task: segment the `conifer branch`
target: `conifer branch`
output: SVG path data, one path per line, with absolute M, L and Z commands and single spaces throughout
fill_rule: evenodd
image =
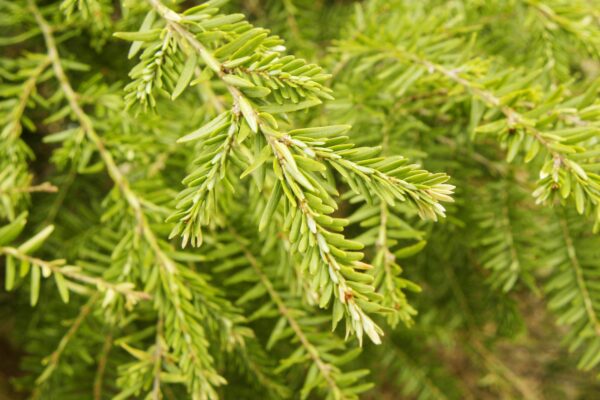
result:
M 160 373 L 162 372 L 163 352 L 162 344 L 163 326 L 164 322 L 162 316 L 159 316 L 156 329 L 156 336 L 154 356 L 154 376 L 152 384 L 152 390 L 151 395 L 152 400 L 160 400 L 162 395 L 161 386 L 161 382 Z
M 317 349 L 313 346 L 304 333 L 301 327 L 298 323 L 269 279 L 262 270 L 258 262 L 252 253 L 242 244 L 241 247 L 245 256 L 267 291 L 270 297 L 276 305 L 281 315 L 285 318 L 306 351 L 317 367 L 326 382 L 332 396 L 336 399 L 341 399 L 345 398 L 330 373 L 333 367 L 328 363 L 322 359 Z M 231 229 L 231 234 L 243 243 L 240 237 Z
M 0 136 L 6 140 L 13 140 L 21 134 L 22 127 L 20 122 L 31 96 L 35 89 L 40 77 L 50 65 L 52 61 L 47 57 L 40 60 L 38 66 L 33 71 L 29 77 L 22 86 L 22 90 L 19 95 L 17 105 L 12 111 L 10 115 L 10 119 L 6 124 Z
M 371 187 L 376 194 L 392 204 L 394 199 L 412 201 L 422 216 L 436 219 L 437 215 L 444 215 L 444 209 L 438 202 L 449 201 L 453 186 L 444 183 L 448 178 L 443 174 L 430 174 L 413 166 L 402 166 L 407 162 L 399 159 L 372 159 L 374 149 L 353 149 L 350 143 L 336 147 L 344 137 L 335 137 L 347 131 L 348 127 L 336 126 L 292 130 L 286 134 L 281 133 L 273 114 L 291 112 L 321 103 L 309 90 L 322 97 L 329 97 L 329 90 L 325 90 L 312 75 L 321 69 L 288 56 L 280 59 L 282 64 L 277 64 L 277 52 L 271 51 L 255 61 L 250 68 L 243 69 L 239 66 L 248 60 L 246 45 L 258 46 L 268 39 L 267 34 L 251 28 L 244 34 L 215 50 L 210 50 L 184 24 L 192 26 L 195 11 L 201 16 L 209 2 L 183 14 L 176 13 L 158 0 L 148 0 L 153 8 L 165 20 L 167 32 L 163 35 L 172 35 L 183 50 L 190 46 L 225 86 L 232 97 L 231 111 L 223 113 L 198 130 L 180 139 L 180 141 L 204 140 L 212 146 L 207 153 L 195 161 L 203 166 L 184 179 L 189 188 L 180 194 L 179 211 L 170 217 L 168 221 L 178 221 L 171 235 L 182 234 L 184 246 L 188 241 L 197 246 L 202 242 L 201 226 L 209 223 L 209 216 L 216 214 L 216 183 L 225 177 L 223 169 L 238 130 L 240 136 L 246 137 L 251 133 L 260 134 L 264 138 L 273 158 L 273 169 L 278 180 L 258 230 L 263 229 L 267 220 L 275 211 L 284 192 L 289 211 L 286 217 L 288 229 L 293 220 L 299 222 L 294 225 L 306 238 L 293 234 L 295 246 L 308 244 L 312 249 L 310 275 L 328 277 L 327 282 L 321 278 L 320 288 L 323 292 L 319 305 L 324 308 L 334 297 L 334 328 L 344 314 L 346 319 L 347 334 L 356 333 L 360 343 L 364 331 L 376 344 L 383 332 L 366 313 L 365 309 L 380 310 L 376 304 L 377 295 L 373 293 L 368 275 L 355 271 L 371 268 L 368 264 L 357 262 L 363 255 L 350 252 L 357 249 L 355 244 L 330 230 L 339 231 L 343 225 L 327 217 L 337 206 L 324 183 L 320 183 L 311 171 L 325 172 L 328 168 L 320 163 L 326 161 L 345 178 L 354 190 L 367 196 Z M 307 99 L 302 101 L 289 90 L 285 94 L 288 104 L 273 94 L 281 105 L 253 105 L 242 91 L 264 87 L 255 83 L 260 75 L 263 82 L 272 79 L 277 83 L 264 85 L 265 92 L 257 97 L 267 95 L 280 86 L 294 88 Z M 255 162 L 242 176 L 266 161 L 264 147 Z M 179 78 L 185 88 L 188 68 L 187 61 Z M 280 68 L 272 67 L 267 76 L 258 67 L 272 64 Z M 243 115 L 246 131 L 242 135 L 238 120 Z M 135 39 L 136 34 L 118 33 L 119 38 Z M 221 62 L 219 56 L 233 53 L 229 61 Z M 251 81 L 234 73 L 255 75 Z M 246 44 L 241 40 L 247 36 L 250 41 Z M 176 88 L 172 97 L 182 92 Z
M 449 69 L 442 65 L 438 64 L 407 51 L 394 48 L 389 52 L 399 60 L 408 59 L 417 64 L 421 65 L 431 72 L 438 72 L 449 80 L 458 84 L 484 102 L 490 107 L 499 109 L 506 118 L 507 124 L 510 129 L 516 126 L 523 126 L 525 132 L 529 134 L 546 149 L 549 154 L 563 166 L 569 170 L 569 162 L 565 163 L 566 155 L 554 149 L 551 142 L 545 137 L 542 132 L 529 124 L 524 116 L 513 108 L 503 103 L 501 99 L 491 91 L 483 89 L 476 83 L 464 78 L 460 75 L 460 68 L 453 69 Z
M 61 357 L 67 346 L 79 330 L 83 322 L 92 311 L 95 304 L 99 299 L 99 294 L 95 293 L 81 308 L 79 313 L 64 336 L 61 339 L 55 351 L 42 361 L 46 366 L 43 372 L 36 380 L 37 387 L 32 398 L 38 398 L 41 394 L 39 385 L 47 381 L 57 368 Z
M 113 283 L 97 277 L 94 277 L 81 273 L 81 267 L 72 265 L 66 265 L 66 260 L 60 260 L 47 261 L 34 257 L 28 255 L 16 248 L 10 247 L 0 247 L 0 254 L 12 257 L 19 260 L 24 261 L 38 268 L 50 271 L 54 274 L 59 275 L 84 283 L 97 287 L 102 293 L 107 291 L 121 294 L 127 298 L 129 303 L 134 304 L 141 300 L 150 300 L 152 296 L 144 292 L 133 290 L 131 284 L 127 283 Z
M 21 84 L 15 87 L 18 91 L 13 99 L 7 100 L 6 104 L 12 106 L 6 115 L 0 113 L 0 120 L 3 126 L 0 132 L 0 138 L 2 142 L 0 146 L 0 202 L 2 206 L 0 210 L 0 215 L 4 214 L 10 219 L 14 218 L 15 214 L 26 201 L 30 193 L 41 191 L 52 191 L 52 185 L 44 184 L 31 186 L 32 177 L 27 168 L 27 161 L 33 157 L 30 149 L 20 138 L 23 128 L 22 123 L 27 122 L 30 129 L 31 122 L 25 115 L 25 111 L 36 91 L 36 85 L 50 64 L 49 58 L 32 55 L 23 61 L 25 67 L 31 62 L 34 66 L 27 75 L 27 79 Z M 10 80 L 18 80 L 17 75 Z
M 58 191 L 58 188 L 47 182 L 37 185 L 33 185 L 25 187 L 18 187 L 8 188 L 4 190 L 0 190 L 0 195 L 2 195 L 10 192 L 25 193 L 43 192 L 48 193 L 54 193 Z
M 243 96 L 239 89 L 232 85 L 227 83 L 226 74 L 222 65 L 202 43 L 197 40 L 195 36 L 180 24 L 181 16 L 166 6 L 159 0 L 148 0 L 151 5 L 166 22 L 168 27 L 178 34 L 189 45 L 196 51 L 204 61 L 217 75 L 224 83 L 232 97 L 234 105 L 238 110 L 241 110 L 240 102 Z
M 94 400 L 102 400 L 103 387 L 104 383 L 106 368 L 113 343 L 113 334 L 112 329 L 105 335 L 105 338 L 100 355 L 97 368 L 96 374 L 94 379 L 94 383 L 93 390 Z
M 111 178 L 122 194 L 133 212 L 138 226 L 139 231 L 151 248 L 161 269 L 160 278 L 165 281 L 164 289 L 166 293 L 166 304 L 160 303 L 167 311 L 171 311 L 176 317 L 177 325 L 169 325 L 170 334 L 179 337 L 177 352 L 183 353 L 180 361 L 185 371 L 192 378 L 187 383 L 194 394 L 194 398 L 201 396 L 213 399 L 217 397 L 214 387 L 226 382 L 214 369 L 212 357 L 208 353 L 208 343 L 204 336 L 203 328 L 191 313 L 188 299 L 183 299 L 179 288 L 185 284 L 178 276 L 179 272 L 175 264 L 167 254 L 161 249 L 158 239 L 151 228 L 143 210 L 141 201 L 131 188 L 127 179 L 121 172 L 110 153 L 95 130 L 91 119 L 80 106 L 76 95 L 63 69 L 51 28 L 40 13 L 33 0 L 29 0 L 29 5 L 44 36 L 48 51 L 48 56 L 52 63 L 54 71 L 69 104 L 76 116 L 84 132 L 97 149 Z M 182 352 L 182 343 L 187 348 L 186 353 Z M 194 343 L 191 338 L 196 338 Z M 172 305 L 173 311 L 169 310 Z
M 512 275 L 516 276 L 521 268 L 515 245 L 515 240 L 510 217 L 509 212 L 509 208 L 508 197 L 505 192 L 503 195 L 505 202 L 506 200 L 504 207 L 502 207 L 502 214 L 504 225 L 508 234 L 506 238 L 507 245 L 509 249 L 511 262 L 509 268 Z
M 559 222 L 569 261 L 576 279 L 578 289 L 582 298 L 583 305 L 585 309 L 586 315 L 592 327 L 593 333 L 600 338 L 600 321 L 594 307 L 594 303 L 590 295 L 586 281 L 573 242 L 567 221 L 566 221 L 564 216 L 560 216 Z
M 597 235 L 589 235 L 585 230 L 586 226 L 567 210 L 559 210 L 556 216 L 557 220 L 555 229 L 548 238 L 548 246 L 547 263 L 552 269 L 552 273 L 544 288 L 548 296 L 548 307 L 556 314 L 558 323 L 569 327 L 569 331 L 564 340 L 569 346 L 570 352 L 581 348 L 578 367 L 584 370 L 589 370 L 600 364 L 600 316 L 597 305 L 600 294 L 597 285 L 597 278 L 598 266 L 596 251 L 599 241 Z M 558 248 L 550 247 L 559 244 Z
M 138 224 L 139 229 L 152 248 L 161 264 L 170 273 L 175 273 L 175 267 L 173 263 L 160 248 L 157 239 L 151 229 L 145 216 L 139 199 L 131 189 L 129 183 L 116 164 L 112 156 L 97 133 L 90 118 L 79 104 L 78 97 L 73 89 L 67 76 L 64 71 L 52 32 L 52 29 L 39 11 L 34 0 L 28 0 L 29 6 L 43 34 L 48 51 L 48 57 L 53 67 L 55 75 L 72 110 L 86 135 L 96 147 L 107 169 L 108 173 L 127 201 L 133 212 Z
M 598 27 L 599 15 L 593 4 L 589 4 L 589 9 L 585 9 L 581 16 L 576 14 L 570 18 L 559 14 L 553 6 L 552 2 L 548 3 L 541 2 L 538 0 L 522 0 L 525 4 L 533 9 L 548 22 L 543 24 L 545 31 L 551 31 L 557 26 L 570 36 L 589 48 L 590 53 L 597 54 L 600 50 L 600 30 Z M 595 18 L 596 24 L 591 23 L 586 18 L 590 19 Z M 560 9 L 560 4 L 557 4 L 557 9 Z M 584 17 L 577 20 L 578 16 Z M 567 13 L 570 9 L 566 9 Z
M 416 313 L 415 309 L 409 305 L 403 290 L 409 287 L 409 290 L 416 291 L 420 290 L 417 285 L 412 285 L 407 281 L 398 277 L 402 270 L 396 262 L 396 257 L 388 245 L 389 240 L 388 235 L 390 213 L 389 206 L 385 203 L 381 201 L 380 208 L 380 219 L 375 246 L 377 253 L 375 257 L 374 266 L 381 269 L 380 273 L 383 277 L 383 281 L 380 285 L 380 289 L 383 295 L 386 300 L 386 304 L 395 311 L 387 318 L 390 325 L 394 327 L 397 323 L 397 318 L 399 318 L 407 325 L 412 325 L 412 318 Z M 422 247 L 418 242 L 417 247 Z
M 424 72 L 436 73 L 470 93 L 473 99 L 483 103 L 488 110 L 498 111 L 503 117 L 497 120 L 495 112 L 486 112 L 472 99 L 471 122 L 475 133 L 495 134 L 507 151 L 507 161 L 512 161 L 518 154 L 523 153 L 525 163 L 529 163 L 542 151 L 546 155 L 534 195 L 539 203 L 549 203 L 552 198 L 559 197 L 562 201 L 571 200 L 581 215 L 590 204 L 597 211 L 595 230 L 600 229 L 599 209 L 600 203 L 600 178 L 591 164 L 596 162 L 597 144 L 591 139 L 598 131 L 595 111 L 598 88 L 597 82 L 579 95 L 567 101 L 561 89 L 549 89 L 553 94 L 546 99 L 537 100 L 531 104 L 527 91 L 523 89 L 542 74 L 536 71 L 526 74 L 521 71 L 507 71 L 513 79 L 495 81 L 493 76 L 498 75 L 489 65 L 493 60 L 474 58 L 469 54 L 455 51 L 458 43 L 468 44 L 457 33 L 442 30 L 438 39 L 418 45 L 411 42 L 412 38 L 402 37 L 400 43 L 386 38 L 382 42 L 379 37 L 370 37 L 360 32 L 362 26 L 352 40 L 339 41 L 339 48 L 350 51 L 372 69 L 374 60 L 381 60 L 385 68 L 377 75 L 390 80 L 392 88 L 404 91 L 416 81 L 425 80 Z M 404 71 L 400 68 L 404 63 L 417 66 Z M 490 122 L 482 119 L 488 116 L 494 119 Z M 457 65 L 451 67 L 445 65 L 453 62 Z M 535 93 L 534 89 L 529 89 L 529 93 Z M 522 106 L 526 111 L 519 111 Z

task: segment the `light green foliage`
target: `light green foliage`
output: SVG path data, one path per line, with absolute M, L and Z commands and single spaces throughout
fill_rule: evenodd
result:
M 597 97 L 599 81 L 592 82 L 587 90 L 578 95 L 570 94 L 565 86 L 550 85 L 545 76 L 550 66 L 546 64 L 529 68 L 514 68 L 498 69 L 492 58 L 472 56 L 475 36 L 471 28 L 461 28 L 459 18 L 448 20 L 434 14 L 426 17 L 433 20 L 426 27 L 432 31 L 430 36 L 424 38 L 411 29 L 416 20 L 397 20 L 390 18 L 385 21 L 387 29 L 383 30 L 377 17 L 365 19 L 350 36 L 356 39 L 339 42 L 340 51 L 353 56 L 350 62 L 359 63 L 360 72 L 377 67 L 377 78 L 386 82 L 386 92 L 401 96 L 421 79 L 439 81 L 446 86 L 450 96 L 468 96 L 471 103 L 469 127 L 473 135 L 494 135 L 506 150 L 507 161 L 512 162 L 518 154 L 523 155 L 523 162 L 533 162 L 540 153 L 544 157 L 534 195 L 539 203 L 549 203 L 557 194 L 565 202 L 573 203 L 580 214 L 590 208 L 599 223 L 600 179 L 594 166 L 598 150 L 595 138 L 600 128 L 597 123 L 599 108 Z M 361 35 L 361 30 L 377 29 L 376 37 Z M 597 28 L 588 34 L 597 38 L 590 43 L 595 43 L 599 34 Z
M 69 0 L 45 2 L 0 0 L 0 250 L 3 272 L 2 330 L 23 353 L 13 387 L 35 398 L 151 399 L 284 398 L 314 399 L 403 398 L 594 398 L 600 354 L 599 238 L 600 222 L 600 5 L 597 0 L 389 1 L 227 0 Z
M 178 222 L 171 235 L 182 234 L 184 247 L 189 242 L 196 246 L 202 245 L 202 228 L 220 214 L 219 203 L 229 196 L 218 191 L 223 185 L 231 193 L 239 186 L 237 178 L 228 173 L 235 165 L 248 167 L 262 174 L 256 183 L 262 191 L 267 184 L 273 188 L 259 225 L 260 231 L 272 216 L 283 197 L 284 231 L 288 232 L 293 252 L 303 255 L 304 270 L 312 288 L 320 293 L 319 305 L 326 308 L 333 298 L 333 327 L 345 316 L 347 334 L 356 333 L 360 343 L 364 332 L 377 344 L 383 332 L 367 314 L 384 310 L 377 304 L 381 299 L 370 284 L 372 279 L 361 271 L 371 267 L 362 261 L 361 245 L 346 239 L 343 234 L 344 221 L 329 217 L 338 207 L 334 198 L 338 193 L 332 172 L 336 170 L 354 191 L 370 198 L 372 193 L 391 204 L 396 200 L 410 201 L 422 216 L 434 219 L 445 212 L 439 201 L 451 201 L 452 186 L 444 183 L 448 178 L 443 174 L 434 175 L 410 165 L 400 158 L 377 159 L 378 149 L 354 147 L 344 135 L 350 127 L 332 126 L 285 130 L 291 124 L 281 116 L 321 104 L 320 98 L 331 99 L 330 91 L 319 83 L 328 78 L 319 67 L 280 53 L 281 40 L 262 29 L 253 27 L 239 15 L 223 15 L 210 1 L 179 15 L 159 2 L 151 2 L 155 12 L 163 18 L 162 29 L 149 30 L 142 24 L 143 32 L 115 34 L 122 39 L 145 42 L 140 64 L 133 68 L 135 95 L 127 100 L 131 103 L 134 99 L 142 104 L 154 104 L 153 87 L 162 90 L 163 76 L 175 82 L 178 48 L 189 57 L 179 72 L 176 84 L 164 85 L 168 95 L 177 98 L 190 83 L 197 62 L 201 61 L 200 79 L 215 79 L 224 84 L 231 97 L 231 111 L 225 111 L 197 130 L 181 138 L 179 142 L 200 142 L 200 157 L 192 163 L 198 166 L 182 181 L 189 187 L 179 195 L 178 211 L 167 220 Z M 272 165 L 272 169 L 266 172 L 264 163 Z

